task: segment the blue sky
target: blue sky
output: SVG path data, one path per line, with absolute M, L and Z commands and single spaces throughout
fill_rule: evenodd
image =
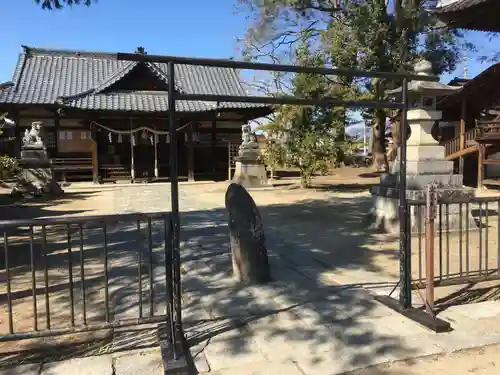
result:
M 2 55 L 0 59 L 0 82 L 10 80 L 22 44 L 39 47 L 107 51 L 133 52 L 137 46 L 144 46 L 149 54 L 161 54 L 227 58 L 235 55 L 235 37 L 244 35 L 247 23 L 243 14 L 234 14 L 235 0 L 195 0 L 185 1 L 147 0 L 101 0 L 90 8 L 80 6 L 52 12 L 43 11 L 31 0 L 2 0 L 0 4 L 0 14 L 2 14 L 2 35 L 1 39 Z M 494 50 L 493 42 L 489 42 L 483 33 L 470 33 L 470 39 L 480 47 L 480 51 L 470 57 L 468 74 L 472 77 L 488 66 L 475 61 L 476 56 L 490 52 Z M 463 70 L 460 66 L 457 73 L 444 76 L 442 80 L 447 81 L 454 76 L 461 76 Z
M 234 37 L 244 35 L 246 23 L 243 15 L 233 15 L 235 0 L 192 0 L 188 1 L 146 0 L 101 0 L 90 8 L 80 6 L 52 12 L 43 11 L 31 0 L 0 0 L 0 14 L 2 15 L 1 34 L 0 82 L 10 80 L 22 44 L 31 46 L 116 52 L 132 52 L 139 46 L 144 46 L 149 54 L 160 54 L 228 58 L 234 55 L 235 45 Z

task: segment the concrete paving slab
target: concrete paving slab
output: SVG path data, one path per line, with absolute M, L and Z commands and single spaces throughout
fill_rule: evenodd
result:
M 440 316 L 441 317 L 450 321 L 455 322 L 462 320 L 465 318 L 474 320 L 479 319 L 490 318 L 494 317 L 500 318 L 500 301 L 486 301 L 482 302 L 464 305 L 453 306 L 445 310 Z
M 108 355 L 98 356 L 83 358 L 72 359 L 59 362 L 52 362 L 43 365 L 41 375 L 65 375 L 69 374 L 80 375 L 114 375 L 113 368 L 112 357 Z
M 20 365 L 15 367 L 5 368 L 0 369 L 0 375 L 36 375 L 40 374 L 41 366 L 40 364 L 28 364 L 24 365 Z
M 202 343 L 193 346 L 189 348 L 191 357 L 194 365 L 199 374 L 200 373 L 208 372 L 210 371 L 210 367 L 207 360 L 206 356 L 204 352 L 205 347 L 206 343 L 202 341 Z
M 220 334 L 208 340 L 207 341 L 204 350 L 205 356 L 211 371 L 216 371 L 228 368 L 244 368 L 249 365 L 265 361 L 267 358 L 261 351 L 253 339 L 252 335 L 243 333 L 238 331 L 233 331 Z
M 331 295 L 326 299 L 305 303 L 294 308 L 293 312 L 302 319 L 312 324 L 326 324 L 361 318 L 368 319 L 372 319 L 386 317 L 396 317 L 401 315 L 369 297 L 357 297 L 339 294 L 341 295 Z
M 184 304 L 182 311 L 183 321 L 184 325 L 190 326 L 198 322 L 210 319 L 208 312 L 204 309 L 203 304 L 198 303 L 195 299 Z
M 214 372 L 210 372 L 211 375 L 231 375 L 235 374 L 240 375 L 304 375 L 299 369 L 292 361 L 276 362 L 269 362 L 265 362 L 257 363 L 241 368 L 236 369 L 234 368 L 227 369 Z
M 490 331 L 486 331 L 481 329 L 477 330 L 469 330 L 458 329 L 448 333 L 439 334 L 435 336 L 434 341 L 439 346 L 446 352 L 453 352 L 486 346 L 500 343 L 500 332 L 494 330 Z
M 253 339 L 261 351 L 272 361 L 294 360 L 298 358 L 308 358 L 321 356 L 322 354 L 335 351 L 337 346 L 341 345 L 333 333 L 328 327 L 319 325 L 310 325 L 300 319 L 293 318 L 285 312 L 265 317 L 250 323 L 249 324 Z
M 374 365 L 440 353 L 442 349 L 433 343 L 431 338 L 423 336 L 417 336 L 400 340 L 395 339 L 391 340 L 370 340 L 364 344 L 366 338 L 361 337 L 351 338 L 345 342 L 345 337 L 338 341 L 345 343 L 343 346 L 338 346 L 334 352 L 323 353 L 322 356 L 306 358 L 297 358 L 295 362 L 304 374 L 309 375 L 314 375 L 318 374 L 327 375 L 336 375 Z
M 247 316 L 266 313 L 278 309 L 278 306 L 269 299 L 260 299 L 255 297 L 250 291 L 239 286 L 231 289 L 221 289 L 214 293 L 202 297 L 201 302 L 209 314 L 211 318 L 235 317 L 242 316 Z
M 341 320 L 334 324 L 329 325 L 330 328 L 336 330 L 352 330 L 369 332 L 374 336 L 379 336 L 383 337 L 387 336 L 396 337 L 403 337 L 425 335 L 433 337 L 437 335 L 414 321 L 400 314 L 396 314 L 394 315 L 374 317 L 364 316 L 356 317 L 356 319 L 351 322 L 342 322 Z
M 163 374 L 163 364 L 160 350 L 154 350 L 152 351 L 127 355 L 116 358 L 114 365 L 115 371 L 114 375 L 142 375 Z

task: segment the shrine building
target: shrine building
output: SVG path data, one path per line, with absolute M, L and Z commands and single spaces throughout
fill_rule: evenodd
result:
M 109 53 L 43 49 L 23 46 L 11 83 L 0 87 L 0 111 L 15 121 L 15 139 L 8 154 L 19 157 L 22 135 L 36 121 L 43 122 L 44 138 L 57 178 L 61 180 L 92 180 L 96 183 L 121 180 L 140 181 L 167 180 L 169 175 L 168 90 L 167 64 L 121 61 L 115 53 Z M 231 170 L 231 158 L 241 140 L 241 126 L 252 120 L 269 114 L 272 110 L 270 106 L 250 103 L 233 103 L 177 100 L 177 120 L 178 172 L 181 180 L 226 179 Z M 237 96 L 247 96 L 236 69 L 175 64 L 176 90 L 183 93 Z M 146 53 L 140 46 L 135 53 Z

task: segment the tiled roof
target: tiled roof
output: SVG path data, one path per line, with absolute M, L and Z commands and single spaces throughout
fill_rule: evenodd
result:
M 456 0 L 451 2 L 443 2 L 442 6 L 436 8 L 436 16 L 449 27 L 453 28 L 474 30 L 492 32 L 500 32 L 500 1 L 496 0 Z
M 448 12 L 455 12 L 465 10 L 472 7 L 479 5 L 486 2 L 491 1 L 489 0 L 457 0 L 453 1 L 443 2 L 443 5 L 437 8 L 437 12 L 441 13 Z
M 156 112 L 168 110 L 166 91 L 131 91 L 103 92 L 128 74 L 140 63 L 118 60 L 117 54 L 39 49 L 24 46 L 24 51 L 20 56 L 13 78 L 14 86 L 0 92 L 0 104 L 58 104 L 69 107 L 93 110 L 110 110 Z M 175 65 L 176 89 L 181 92 L 191 94 L 201 94 L 241 96 L 247 95 L 242 86 L 238 72 L 234 69 L 186 65 Z M 218 108 L 247 108 L 266 107 L 260 104 L 246 103 L 220 103 L 218 107 L 216 102 L 188 101 L 177 101 L 179 111 L 191 112 L 208 111 Z M 167 83 L 167 63 L 144 63 L 159 78 Z
M 104 109 L 118 111 L 129 111 L 160 112 L 164 112 L 168 110 L 168 94 L 165 92 L 154 92 L 135 91 L 133 92 L 117 92 L 88 95 L 65 102 L 68 107 L 78 108 L 86 110 L 100 110 Z M 192 101 L 180 100 L 176 102 L 176 110 L 180 112 L 197 112 L 210 111 L 215 108 L 215 104 L 198 101 Z

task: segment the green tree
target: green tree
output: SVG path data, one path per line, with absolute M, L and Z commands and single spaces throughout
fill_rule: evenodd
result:
M 82 5 L 89 6 L 93 3 L 97 2 L 97 0 L 35 0 L 35 3 L 41 5 L 42 9 L 50 10 L 63 8 L 65 6 Z
M 284 105 L 278 107 L 274 120 L 267 124 L 264 128 L 275 142 L 266 152 L 265 158 L 276 164 L 282 164 L 299 169 L 301 178 L 301 186 L 305 188 L 311 187 L 312 177 L 316 172 L 326 172 L 331 166 L 334 161 L 340 158 L 341 150 L 340 130 L 343 125 L 342 118 L 344 114 L 342 110 L 329 105 L 319 106 L 308 106 Z M 326 77 L 314 74 L 297 74 L 292 80 L 291 95 L 307 99 L 320 98 L 324 96 L 330 96 L 337 91 L 337 86 L 330 83 Z M 311 46 L 307 39 L 307 32 L 304 36 L 295 52 L 295 58 L 300 65 L 316 67 L 323 66 L 325 62 L 322 55 L 311 51 Z
M 435 74 L 441 74 L 455 69 L 462 47 L 470 48 L 459 31 L 434 27 L 434 19 L 429 15 L 436 6 L 436 1 L 420 0 L 238 0 L 239 10 L 245 13 L 250 22 L 246 34 L 241 40 L 243 57 L 249 60 L 266 62 L 295 63 L 295 51 L 304 31 L 307 31 L 308 41 L 313 48 L 313 52 L 322 56 L 326 65 L 341 68 L 350 68 L 375 71 L 393 71 L 410 70 L 417 59 L 426 58 L 432 63 Z M 380 100 L 384 98 L 386 90 L 398 86 L 400 82 L 388 80 L 373 80 L 349 77 L 328 77 L 331 82 L 336 85 L 343 98 Z M 380 128 L 384 128 L 387 114 L 384 109 L 363 111 L 373 118 Z M 276 92 L 286 87 L 287 76 L 282 74 L 277 78 L 275 74 L 267 78 L 266 87 L 275 82 Z M 346 112 L 344 125 L 348 117 Z

